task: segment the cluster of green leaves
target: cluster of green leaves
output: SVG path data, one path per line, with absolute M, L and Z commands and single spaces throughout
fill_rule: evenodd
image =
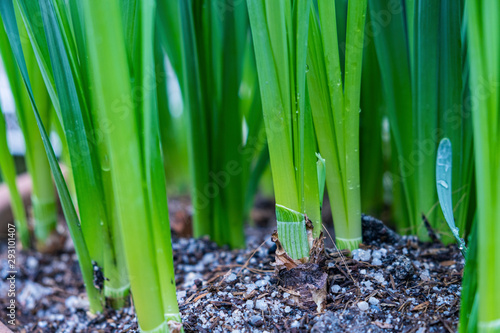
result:
M 461 331 L 498 332 L 500 318 L 496 276 L 500 275 L 500 264 L 496 242 L 500 236 L 500 206 L 499 35 L 495 25 L 500 5 L 493 1 L 465 1 L 323 0 L 202 0 L 79 0 L 2 0 L 0 12 L 5 30 L 0 31 L 0 50 L 14 96 L 20 123 L 27 142 L 27 164 L 35 183 L 33 202 L 37 237 L 43 241 L 55 225 L 55 202 L 49 168 L 52 172 L 75 246 L 93 312 L 101 311 L 105 300 L 115 307 L 123 306 L 131 288 L 142 331 L 165 332 L 181 321 L 176 298 L 165 179 L 187 146 L 191 181 L 195 236 L 209 235 L 213 241 L 235 247 L 244 246 L 243 222 L 249 210 L 260 178 L 270 160 L 272 168 L 279 239 L 294 260 L 309 256 L 310 241 L 305 221 L 311 220 L 316 238 L 322 229 L 321 206 L 326 181 L 334 219 L 337 247 L 353 249 L 361 242 L 361 207 L 381 208 L 384 150 L 391 149 L 393 207 L 400 231 L 408 228 L 425 240 L 427 232 L 420 222 L 424 213 L 438 232 L 446 233 L 445 219 L 468 259 L 464 279 Z M 15 189 L 15 170 L 6 142 L 5 123 L 0 117 L 0 166 L 14 197 L 14 211 L 24 246 L 29 240 L 25 211 Z M 71 167 L 78 214 L 45 130 L 52 125 L 62 135 L 65 156 Z M 168 94 L 172 72 L 182 92 L 183 118 L 174 118 Z M 476 166 L 478 213 L 474 229 L 471 222 L 475 209 L 473 177 Z M 104 290 L 94 287 L 94 269 L 104 270 Z M 390 141 L 383 141 L 382 117 L 389 119 Z M 444 216 L 433 209 L 439 199 Z M 468 251 L 461 239 L 470 233 Z M 185 142 L 176 138 L 187 127 Z
M 48 161 L 43 148 L 42 140 L 38 133 L 36 121 L 31 109 L 30 100 L 25 88 L 21 75 L 16 65 L 14 56 L 6 32 L 2 29 L 0 33 L 0 54 L 14 99 L 17 117 L 25 142 L 25 153 L 27 170 L 31 176 L 33 186 L 31 199 L 37 248 L 43 251 L 50 235 L 55 230 L 57 219 L 57 211 L 56 198 Z M 40 115 L 44 123 L 49 125 L 53 107 L 43 81 L 42 74 L 38 67 L 34 53 L 31 48 L 27 32 L 22 23 L 18 25 L 21 46 L 25 54 L 27 69 L 36 92 L 34 96 L 35 100 L 39 106 Z M 7 174 L 7 178 L 11 184 L 15 184 L 14 175 L 7 165 L 1 169 Z M 21 228 L 23 235 L 23 246 L 28 247 L 28 238 L 27 229 Z M 16 204 L 16 214 L 22 221 L 20 206 Z M 10 185 L 13 197 L 17 196 Z
M 467 232 L 470 228 L 470 199 L 473 192 L 472 179 L 473 172 L 471 119 L 469 109 L 463 103 L 467 96 L 467 81 L 466 44 L 462 34 L 464 4 L 460 1 L 400 1 L 374 0 L 369 2 L 371 16 L 366 29 L 372 32 L 382 79 L 385 106 L 390 125 L 392 145 L 395 151 L 392 157 L 394 166 L 392 175 L 394 194 L 393 208 L 396 212 L 397 224 L 400 230 L 406 229 L 417 234 L 423 239 L 427 239 L 427 232 L 422 222 L 422 214 L 426 215 L 434 229 L 445 234 L 447 229 L 442 217 L 434 208 L 437 202 L 435 170 L 436 156 L 439 140 L 447 136 L 453 144 L 453 185 L 457 190 L 453 196 L 454 209 L 459 211 L 457 223 L 460 230 Z
M 19 193 L 16 182 L 16 171 L 14 159 L 9 150 L 7 139 L 7 127 L 5 119 L 0 108 L 0 168 L 1 174 L 7 185 L 9 190 L 14 220 L 17 230 L 18 236 L 24 249 L 29 248 L 30 242 L 30 238 L 27 218 L 23 201 Z
M 500 11 L 500 2 L 484 0 L 482 1 L 468 1 L 466 6 L 468 23 L 467 29 L 470 59 L 470 94 L 472 102 L 472 115 L 474 138 L 474 155 L 476 172 L 477 200 L 477 218 L 476 222 L 477 234 L 473 232 L 465 269 L 460 328 L 460 332 L 500 332 L 500 291 L 497 278 L 500 273 L 500 252 L 498 247 L 500 234 L 500 171 L 500 32 L 497 25 Z
M 364 31 L 367 1 L 348 1 L 346 18 L 341 11 L 337 17 L 335 1 L 317 0 L 317 10 L 311 11 L 311 21 L 309 33 L 309 71 L 307 75 L 311 106 L 319 149 L 326 162 L 326 179 L 335 227 L 336 244 L 340 248 L 356 249 L 361 241 L 360 153 L 359 148 L 360 99 L 362 59 L 364 47 Z M 371 114 L 375 110 L 368 110 Z
M 307 42 L 312 0 L 277 1 L 249 0 L 248 5 L 262 99 L 265 126 L 268 140 L 276 203 L 276 212 L 278 223 L 278 232 L 284 247 L 291 257 L 298 259 L 309 255 L 305 225 L 305 214 L 314 224 L 314 237 L 318 236 L 321 230 L 320 201 L 322 194 L 319 189 L 325 187 L 318 182 L 316 145 L 306 80 L 307 62 Z
M 102 311 L 102 291 L 94 286 L 94 269 L 100 268 L 107 279 L 104 283 L 104 295 L 115 308 L 123 305 L 130 287 L 142 331 L 167 332 L 172 323 L 181 323 L 175 292 L 173 261 L 166 201 L 166 189 L 159 134 L 154 53 L 154 22 L 156 6 L 154 1 L 93 1 L 69 2 L 53 0 L 26 1 L 21 0 L 2 1 L 0 11 L 13 53 L 21 74 L 45 148 L 78 256 L 92 311 Z M 25 27 L 39 67 L 63 128 L 74 178 L 79 213 L 78 217 L 47 135 L 34 92 L 37 87 L 31 84 L 32 77 L 28 71 L 18 28 L 22 23 Z
M 244 247 L 243 221 L 256 190 L 252 185 L 258 182 L 266 164 L 267 150 L 262 132 L 263 122 L 254 64 L 247 12 L 244 1 L 233 0 L 225 1 L 159 1 L 160 14 L 158 18 L 160 46 L 169 58 L 180 82 L 187 119 L 188 146 L 194 216 L 194 236 L 208 235 L 219 244 L 228 244 L 233 247 Z M 249 132 L 243 133 L 244 123 Z M 254 163 L 255 157 L 264 161 Z

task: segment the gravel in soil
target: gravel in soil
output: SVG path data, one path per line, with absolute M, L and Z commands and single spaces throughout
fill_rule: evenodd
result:
M 173 238 L 173 244 L 178 300 L 186 332 L 418 332 L 455 332 L 458 321 L 462 271 L 464 262 L 456 246 L 444 246 L 438 243 L 420 243 L 413 237 L 398 237 L 391 243 L 380 243 L 376 239 L 356 250 L 348 257 L 348 253 L 327 249 L 328 292 L 326 310 L 319 314 L 296 305 L 291 291 L 279 286 L 273 267 L 275 246 L 270 239 L 272 228 L 247 229 L 247 248 L 243 250 L 231 250 L 220 248 L 206 239 Z M 90 316 L 87 312 L 88 306 L 76 258 L 69 240 L 63 250 L 52 256 L 31 252 L 17 252 L 17 325 L 12 330 L 22 332 L 136 332 L 138 327 L 132 306 L 119 311 L 107 310 L 104 315 Z M 0 254 L 0 306 L 5 309 L 7 305 L 7 267 L 5 246 Z M 0 318 L 5 323 L 8 318 Z

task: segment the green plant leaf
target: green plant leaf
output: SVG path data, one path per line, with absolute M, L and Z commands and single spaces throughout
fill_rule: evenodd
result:
M 277 204 L 276 207 L 276 214 L 278 233 L 281 242 L 286 250 L 287 254 L 292 258 L 303 258 L 309 256 L 309 245 L 307 236 L 305 215 Z
M 452 192 L 452 146 L 450 140 L 447 138 L 443 138 L 440 143 L 437 151 L 436 168 L 436 182 L 438 198 L 446 221 L 456 240 L 459 245 L 463 255 L 466 256 L 467 250 L 465 243 L 460 237 L 459 230 L 455 224 L 453 213 Z
M 5 0 L 0 3 L 0 11 L 9 40 L 27 90 L 36 120 L 43 142 L 49 161 L 61 202 L 63 210 L 68 226 L 79 260 L 79 264 L 82 271 L 83 279 L 86 286 L 90 303 L 91 311 L 97 312 L 102 310 L 102 307 L 98 290 L 93 285 L 93 268 L 88 250 L 85 242 L 76 211 L 73 205 L 72 200 L 56 157 L 36 106 L 21 45 L 12 0 Z

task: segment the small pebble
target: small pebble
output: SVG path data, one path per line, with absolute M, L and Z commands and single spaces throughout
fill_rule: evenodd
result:
M 286 312 L 284 313 L 290 313 L 291 312 L 291 308 L 288 306 L 286 306 L 284 311 Z
M 368 289 L 372 288 L 372 282 L 370 281 L 364 281 L 360 283 L 363 285 Z
M 429 271 L 425 270 L 426 271 L 423 271 L 420 275 L 421 280 L 424 281 L 430 281 L 430 276 Z
M 373 277 L 379 282 L 383 284 L 385 282 L 386 282 L 384 277 L 382 273 L 378 272 L 379 273 L 375 273 Z
M 339 293 L 339 292 L 341 289 L 342 288 L 338 285 L 333 285 L 331 288 L 331 292 L 334 293 Z
M 229 283 L 233 282 L 237 279 L 237 275 L 233 273 L 231 273 L 226 279 L 225 281 Z
M 186 297 L 186 290 L 180 290 L 175 294 L 177 294 L 177 298 L 178 300 L 183 299 Z
M 363 301 L 357 303 L 358 308 L 363 311 L 367 311 L 369 308 L 369 306 L 367 302 Z
M 257 287 L 262 287 L 267 285 L 268 283 L 268 281 L 266 280 L 259 280 L 255 283 Z
M 357 261 L 369 261 L 371 257 L 371 252 L 370 250 L 356 249 L 352 251 L 352 253 L 353 259 Z
M 254 283 L 247 285 L 247 291 L 245 292 L 249 293 L 256 289 L 257 289 L 257 288 L 256 284 L 252 284 Z
M 253 315 L 250 320 L 250 324 L 253 326 L 258 327 L 262 326 L 264 323 L 262 317 L 259 315 Z
M 265 301 L 261 299 L 260 299 L 256 301 L 255 308 L 260 310 L 265 311 L 267 310 L 268 306 L 266 302 L 267 301 Z
M 247 300 L 245 304 L 245 305 L 247 309 L 252 310 L 254 307 L 254 302 L 251 300 Z
M 372 305 L 377 305 L 379 304 L 379 300 L 378 299 L 374 297 L 370 297 L 369 299 L 369 303 Z
M 82 309 L 87 310 L 89 307 L 89 302 L 87 299 L 83 299 L 79 297 L 75 296 L 71 296 L 66 299 L 65 303 L 66 307 L 71 309 L 74 311 L 78 309 Z
M 394 274 L 397 279 L 402 280 L 407 280 L 411 278 L 414 272 L 414 268 L 412 263 L 410 259 L 407 257 L 402 255 L 402 256 L 397 257 L 393 264 L 395 266 L 395 270 Z
M 30 256 L 30 257 L 27 258 L 26 263 L 27 267 L 32 270 L 36 269 L 38 266 L 38 260 L 35 258 Z

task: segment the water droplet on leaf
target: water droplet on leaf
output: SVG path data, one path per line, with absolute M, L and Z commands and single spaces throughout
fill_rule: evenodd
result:
M 443 180 L 439 180 L 438 183 L 438 184 L 447 189 L 449 188 L 449 186 L 447 182 Z

